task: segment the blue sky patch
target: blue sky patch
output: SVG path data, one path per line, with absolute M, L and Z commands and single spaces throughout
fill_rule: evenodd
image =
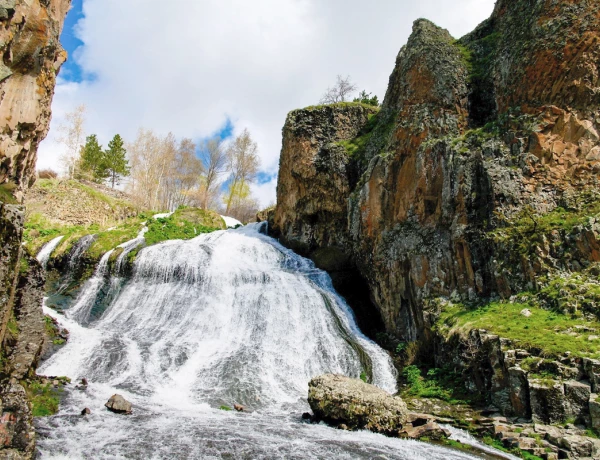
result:
M 69 11 L 66 18 L 60 40 L 63 46 L 68 53 L 69 58 L 62 68 L 60 75 L 64 80 L 75 82 L 80 82 L 84 79 L 81 67 L 76 63 L 75 56 L 76 50 L 85 44 L 76 36 L 76 27 L 78 22 L 84 17 L 83 10 L 83 0 L 73 0 L 71 9 Z

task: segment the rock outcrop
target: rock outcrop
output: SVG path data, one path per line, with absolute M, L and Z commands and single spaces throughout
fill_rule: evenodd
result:
M 355 138 L 377 112 L 377 108 L 356 104 L 337 105 L 313 107 L 289 113 L 283 129 L 283 142 L 277 191 L 278 201 L 274 217 L 274 226 L 282 242 L 287 246 L 312 259 L 322 268 L 334 271 L 347 263 L 348 257 L 345 253 L 348 247 L 347 220 L 347 199 L 351 191 L 352 167 L 350 159 L 341 143 Z
M 105 405 L 108 410 L 115 413 L 128 415 L 132 413 L 132 404 L 128 401 L 122 396 L 118 394 L 114 394 L 116 395 L 111 396 Z
M 1 342 L 2 363 L 0 369 L 0 456 L 17 459 L 24 458 L 33 458 L 35 447 L 35 434 L 31 404 L 25 388 L 21 382 L 34 376 L 44 343 L 44 322 L 41 306 L 44 293 L 44 271 L 37 261 L 23 253 L 21 243 L 24 209 L 20 206 L 0 204 L 0 239 L 1 243 L 0 264 L 0 278 L 2 282 L 0 296 L 0 314 L 2 315 Z
M 342 429 L 351 430 L 360 430 L 364 429 L 394 437 L 440 439 L 448 437 L 449 433 L 438 425 L 431 416 L 421 414 L 409 413 L 403 400 L 361 380 L 349 378 L 341 375 L 327 374 L 312 379 L 309 383 L 308 401 L 314 414 L 313 421 L 322 421 Z
M 38 145 L 46 137 L 51 117 L 51 103 L 58 71 L 66 59 L 66 54 L 59 41 L 64 19 L 70 6 L 71 0 L 22 1 L 24 0 L 3 0 L 0 4 L 0 50 L 4 58 L 0 67 L 0 184 L 10 181 L 17 185 L 19 195 L 34 182 Z
M 311 174 L 294 173 L 295 164 L 317 159 L 315 151 L 303 147 L 303 142 L 329 125 L 306 110 L 292 112 L 293 123 L 307 125 L 309 132 L 285 129 L 274 233 L 280 233 L 283 243 L 314 255 L 333 246 L 340 249 L 330 258 L 336 262 L 352 260 L 368 284 L 371 297 L 389 333 L 404 341 L 431 342 L 432 316 L 424 312 L 427 299 L 442 297 L 473 301 L 499 296 L 505 298 L 517 293 L 538 288 L 540 276 L 561 267 L 577 271 L 599 260 L 599 238 L 593 219 L 580 228 L 556 227 L 528 246 L 525 256 L 521 242 L 507 230 L 515 221 L 561 209 L 578 209 L 585 196 L 597 196 L 600 168 L 599 105 L 599 4 L 589 1 L 498 1 L 492 17 L 459 41 L 452 38 L 448 32 L 423 19 L 417 20 L 407 44 L 400 51 L 381 110 L 354 138 L 344 144 L 348 154 L 327 155 L 331 183 Z M 335 212 L 328 213 L 326 220 L 294 212 L 299 207 L 309 210 L 335 199 Z M 336 179 L 349 163 L 356 176 L 347 181 Z

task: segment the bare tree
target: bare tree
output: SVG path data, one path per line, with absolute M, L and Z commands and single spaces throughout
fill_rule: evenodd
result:
M 326 92 L 322 97 L 320 101 L 321 104 L 331 104 L 336 103 L 345 102 L 349 99 L 350 95 L 357 90 L 357 86 L 350 81 L 350 76 L 346 76 L 344 79 L 341 75 L 337 75 L 337 79 L 336 84 L 332 87 L 328 88 Z
M 258 147 L 251 137 L 249 132 L 246 128 L 232 143 L 227 150 L 227 164 L 229 172 L 231 173 L 228 194 L 226 202 L 226 213 L 229 213 L 237 196 L 241 196 L 246 193 L 250 183 L 255 181 L 260 163 L 257 153 Z
M 191 204 L 193 189 L 197 188 L 200 177 L 204 170 L 202 162 L 196 155 L 196 146 L 191 139 L 184 138 L 180 141 L 179 146 L 176 150 L 171 149 L 169 144 L 167 151 L 167 172 L 164 177 L 163 183 L 161 189 L 161 200 L 165 209 L 173 210 L 182 205 L 187 205 Z
M 218 190 L 220 185 L 220 179 L 222 175 L 226 170 L 227 166 L 227 154 L 223 146 L 221 137 L 215 137 L 204 142 L 200 148 L 200 157 L 204 164 L 205 168 L 205 174 L 203 178 L 201 186 L 203 190 L 202 192 L 201 205 L 204 209 L 208 209 L 210 205 L 218 194 Z
M 160 139 L 152 130 L 140 129 L 135 141 L 127 147 L 130 156 L 131 174 L 130 188 L 131 193 L 138 205 L 146 209 L 157 210 L 163 209 L 160 202 L 160 192 L 169 162 L 169 157 L 175 149 L 175 141 L 172 135 Z
M 68 179 L 72 179 L 76 173 L 80 150 L 85 142 L 85 116 L 86 106 L 82 104 L 77 107 L 71 112 L 67 113 L 64 121 L 58 128 L 60 135 L 57 139 L 58 142 L 64 145 L 65 149 L 61 156 L 60 160 L 66 171 Z

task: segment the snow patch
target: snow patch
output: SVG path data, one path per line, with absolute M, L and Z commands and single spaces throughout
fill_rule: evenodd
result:
M 225 222 L 226 226 L 229 228 L 234 228 L 239 225 L 243 225 L 240 221 L 234 218 L 226 216 L 221 215 L 221 216 Z

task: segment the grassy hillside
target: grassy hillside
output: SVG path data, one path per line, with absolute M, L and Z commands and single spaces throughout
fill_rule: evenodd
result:
M 91 258 L 96 260 L 109 250 L 136 237 L 146 223 L 149 228 L 146 238 L 147 244 L 153 244 L 169 239 L 189 239 L 201 233 L 205 233 L 226 228 L 223 220 L 216 212 L 190 208 L 178 209 L 172 216 L 162 219 L 153 219 L 153 215 L 162 211 L 144 211 L 137 208 L 128 200 L 126 194 L 91 184 L 85 184 L 75 180 L 39 180 L 26 197 L 27 215 L 24 236 L 25 247 L 32 254 L 37 254 L 43 245 L 60 235 L 64 237 L 54 252 L 53 258 L 68 252 L 76 241 L 85 235 L 96 234 L 96 239 L 86 254 Z

